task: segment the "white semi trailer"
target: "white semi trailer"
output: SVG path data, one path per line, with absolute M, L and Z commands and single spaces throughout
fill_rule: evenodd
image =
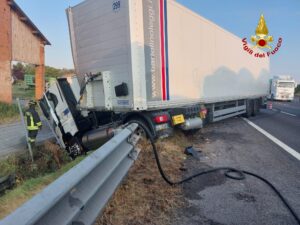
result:
M 296 82 L 291 76 L 287 75 L 282 75 L 280 76 L 276 76 L 271 80 L 270 85 L 270 99 L 275 100 L 288 101 L 292 101 L 294 98 L 295 88 L 297 87 L 297 83 Z
M 117 124 L 138 120 L 144 123 L 155 137 L 162 137 L 170 134 L 175 126 L 184 130 L 192 130 L 201 128 L 204 124 L 243 114 L 250 116 L 256 114 L 264 98 L 268 95 L 269 85 L 269 60 L 261 58 L 257 59 L 244 52 L 241 39 L 172 0 L 86 0 L 81 3 L 67 10 L 73 57 L 77 76 L 70 80 L 62 78 L 49 88 L 42 103 L 45 112 L 54 122 L 57 132 L 65 144 L 70 154 L 76 154 L 83 149 L 89 149 L 96 146 L 95 142 L 110 133 L 109 129 Z

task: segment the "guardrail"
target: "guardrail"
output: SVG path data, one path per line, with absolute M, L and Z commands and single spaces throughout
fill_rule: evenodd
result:
M 137 124 L 132 124 L 118 132 L 116 136 L 77 165 L 59 178 L 30 200 L 0 222 L 0 225 L 62 225 L 72 224 L 81 225 L 89 225 L 93 224 L 119 185 L 138 156 L 139 150 L 135 146 L 139 138 L 134 133 L 138 126 Z

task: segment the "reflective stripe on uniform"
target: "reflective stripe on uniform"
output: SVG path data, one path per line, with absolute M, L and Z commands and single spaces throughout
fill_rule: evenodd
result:
M 38 126 L 35 126 L 34 124 L 34 120 L 32 114 L 30 112 L 26 112 L 26 117 L 27 115 L 30 119 L 30 124 L 27 124 L 27 129 L 30 130 L 38 130 L 39 129 L 38 125 L 39 126 L 37 123 Z
M 27 130 L 31 131 L 38 130 L 40 129 L 36 126 L 34 126 L 30 127 L 32 126 L 27 126 Z
M 33 138 L 28 137 L 28 141 L 31 143 L 35 142 L 35 140 L 37 139 Z

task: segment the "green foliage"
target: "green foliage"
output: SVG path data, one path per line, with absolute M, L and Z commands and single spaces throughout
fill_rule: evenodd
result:
M 74 72 L 74 70 L 72 69 L 58 69 L 53 67 L 47 66 L 45 68 L 45 76 L 47 77 L 51 77 L 55 78 L 63 76 L 69 74 L 73 74 Z
M 54 67 L 46 66 L 45 69 L 45 75 L 48 77 L 58 77 L 63 76 L 62 70 L 55 68 Z
M 22 205 L 25 202 L 43 189 L 47 185 L 48 185 L 56 179 L 65 173 L 84 159 L 84 155 L 80 157 L 76 158 L 76 160 L 69 162 L 56 171 L 51 173 L 44 174 L 40 176 L 24 180 L 20 180 L 17 176 L 17 187 L 11 190 L 7 190 L 3 196 L 0 196 L 0 220 L 12 212 L 18 207 Z
M 35 66 L 30 64 L 27 64 L 24 69 L 24 73 L 27 74 L 33 74 L 31 75 L 35 74 Z
M 25 70 L 23 64 L 19 62 L 20 63 L 18 63 L 14 65 L 13 64 L 12 72 L 12 76 L 18 79 L 19 80 L 23 80 L 24 78 Z
M 18 62 L 17 64 L 13 65 L 13 69 L 23 71 L 24 69 L 24 65 L 22 63 Z
M 19 110 L 17 105 L 13 104 L 9 104 L 0 102 L 0 119 L 3 119 L 13 117 L 19 115 Z
M 9 158 L 4 160 L 1 160 L 0 163 L 0 178 L 3 177 L 7 176 L 15 172 L 16 168 L 15 163 L 15 159 L 12 157 Z
M 0 162 L 0 177 L 8 175 L 12 173 L 15 173 L 18 180 L 20 182 L 33 178 L 39 177 L 44 175 L 50 173 L 57 171 L 62 165 L 68 164 L 71 160 L 67 155 L 66 151 L 61 150 L 59 146 L 49 141 L 47 141 L 42 145 L 35 148 L 33 152 L 34 162 L 32 162 L 29 156 L 28 152 L 14 156 L 11 156 L 1 161 Z
M 55 160 L 55 156 L 58 158 L 61 164 L 65 164 L 70 162 L 70 158 L 67 156 L 66 151 L 62 151 L 57 145 L 50 142 L 45 142 L 45 144 L 41 146 L 36 147 L 33 153 L 34 157 L 34 161 L 33 163 L 27 154 L 19 156 L 15 162 L 16 166 L 16 174 L 18 179 L 22 181 L 27 179 L 34 178 L 41 176 L 45 174 L 54 172 L 59 169 L 59 166 Z
M 34 75 L 35 73 L 35 65 L 29 64 L 25 64 L 18 62 L 18 63 L 13 65 L 12 74 L 15 77 L 20 80 L 23 80 L 25 74 L 29 74 Z M 48 77 L 53 77 L 55 78 L 63 76 L 69 74 L 73 74 L 75 70 L 71 69 L 60 69 L 49 66 L 45 66 L 45 76 Z
M 19 81 L 15 83 L 13 86 L 13 94 L 14 98 L 27 99 L 27 100 L 34 99 L 35 94 L 35 90 L 34 87 L 27 87 L 24 82 L 25 81 Z

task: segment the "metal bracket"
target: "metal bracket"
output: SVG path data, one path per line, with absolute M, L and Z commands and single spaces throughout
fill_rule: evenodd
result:
M 142 137 L 138 135 L 133 133 L 130 137 L 129 135 L 127 142 L 128 140 L 128 144 L 129 142 L 132 146 L 136 146 L 136 145 L 140 139 Z
M 92 225 L 102 211 L 113 194 L 125 177 L 138 156 L 140 149 L 135 147 L 139 138 L 134 132 L 137 128 L 137 124 L 131 124 L 120 132 L 104 145 L 87 157 L 81 162 L 59 178 L 42 191 L 0 222 L 0 224 L 25 224 L 29 225 L 40 224 L 61 224 Z
M 133 133 L 130 137 L 129 135 L 127 142 L 133 146 L 133 150 L 128 154 L 128 157 L 135 161 L 136 161 L 141 150 L 140 148 L 136 147 L 136 145 L 140 139 L 141 137 L 138 135 Z
M 128 155 L 129 158 L 135 161 L 136 161 L 141 150 L 140 148 L 135 147 L 134 150 L 131 151 Z

